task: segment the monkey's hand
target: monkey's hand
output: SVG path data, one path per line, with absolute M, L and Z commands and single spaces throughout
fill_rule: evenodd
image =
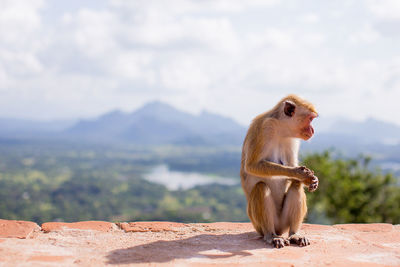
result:
M 308 187 L 309 192 L 314 192 L 318 187 L 318 178 L 315 176 L 313 171 L 304 166 L 298 166 L 300 167 L 295 167 L 294 170 L 297 178 Z
M 313 192 L 318 188 L 318 184 L 319 182 L 317 177 L 315 175 L 313 181 L 308 187 L 308 190 L 309 192 Z

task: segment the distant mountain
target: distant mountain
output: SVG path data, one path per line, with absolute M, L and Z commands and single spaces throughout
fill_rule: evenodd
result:
M 44 121 L 36 121 L 24 119 L 0 118 L 0 137 L 8 137 L 28 138 L 34 136 L 40 135 L 52 134 L 62 131 L 72 126 L 77 121 L 71 120 L 66 120 Z
M 341 137 L 344 139 L 352 139 L 353 142 L 364 144 L 372 144 L 376 143 L 387 144 L 400 144 L 400 126 L 398 125 L 378 120 L 373 118 L 369 118 L 363 121 L 357 121 L 341 118 L 326 118 L 323 122 L 319 122 L 320 119 L 316 120 L 315 125 L 318 132 L 325 136 L 334 136 L 338 138 Z
M 213 146 L 224 145 L 241 146 L 247 129 L 232 119 L 205 111 L 198 115 L 194 115 L 184 112 L 164 103 L 156 101 L 147 104 L 133 112 L 128 113 L 116 110 L 102 115 L 91 120 L 40 122 L 28 120 L 0 119 L 0 139 L 3 139 L 3 143 L 13 139 L 25 140 L 62 141 L 84 142 L 125 143 L 144 145 L 174 144 L 179 145 L 209 145 Z M 340 150 L 355 154 L 368 152 L 368 149 L 372 151 L 393 151 L 393 144 L 400 148 L 400 126 L 374 119 L 368 119 L 364 121 L 354 121 L 338 117 L 332 118 L 325 118 L 321 117 L 313 122 L 317 134 L 308 142 L 303 143 L 303 148 L 310 151 L 322 150 L 334 147 Z
M 152 102 L 131 113 L 125 113 L 118 111 L 114 111 L 92 120 L 82 120 L 64 132 L 63 136 L 97 141 L 122 141 L 136 144 L 151 145 L 168 144 L 213 145 L 224 144 L 239 145 L 243 140 L 246 129 L 231 119 L 215 114 L 204 112 L 197 116 L 178 110 L 171 106 L 160 102 Z
M 393 150 L 398 150 L 400 147 L 400 126 L 390 123 L 370 118 L 363 121 L 355 121 L 342 118 L 324 118 L 324 121 L 320 123 L 318 120 L 322 120 L 322 117 L 314 122 L 315 124 L 316 134 L 310 141 L 303 144 L 303 148 L 310 151 L 318 151 L 333 148 L 342 152 L 347 155 L 356 156 L 360 154 L 371 154 L 380 157 L 384 154 L 386 155 L 390 154 L 394 155 Z
M 331 128 L 332 132 L 340 134 L 345 134 L 353 136 L 357 136 L 357 138 L 360 138 L 362 142 L 367 143 L 382 143 L 387 144 L 400 143 L 400 126 L 370 118 L 366 120 L 361 122 L 356 122 L 348 120 L 344 120 L 339 122 L 334 123 Z

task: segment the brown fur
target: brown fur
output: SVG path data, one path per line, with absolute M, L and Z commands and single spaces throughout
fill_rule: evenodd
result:
M 273 225 L 265 225 L 261 222 L 269 222 L 267 218 L 265 218 L 266 213 L 264 211 L 265 208 L 263 204 L 265 195 L 266 195 L 266 190 L 269 190 L 268 189 L 264 183 L 261 182 L 255 185 L 250 195 L 250 199 L 249 200 L 247 210 L 248 215 L 253 224 L 253 225 L 256 230 L 260 235 L 264 236 L 265 229 L 263 228 L 270 228 L 271 229 Z
M 299 229 L 307 211 L 306 198 L 303 187 L 304 184 L 317 186 L 318 181 L 311 171 L 304 167 L 297 167 L 298 142 L 294 136 L 298 136 L 296 130 L 301 128 L 296 126 L 305 115 L 313 113 L 317 114 L 314 105 L 294 95 L 289 95 L 281 100 L 273 109 L 257 116 L 251 123 L 243 144 L 240 175 L 242 184 L 248 203 L 247 212 L 252 223 L 257 232 L 265 238 L 266 242 L 273 243 L 277 247 L 281 247 L 283 243 L 279 242 L 275 243 L 276 239 L 281 239 L 280 234 L 289 231 L 289 235 L 296 236 L 295 242 L 299 244 L 309 244 L 307 239 L 295 235 Z M 283 107 L 286 101 L 290 101 L 296 105 L 295 115 L 291 118 L 283 113 Z M 301 118 L 297 114 L 303 114 Z
M 280 102 L 283 102 L 287 100 L 294 102 L 297 106 L 302 106 L 311 111 L 317 114 L 319 114 L 318 113 L 315 108 L 314 105 L 307 101 L 293 94 L 291 94 L 281 100 Z

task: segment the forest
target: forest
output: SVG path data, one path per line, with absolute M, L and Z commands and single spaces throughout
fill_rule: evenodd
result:
M 246 213 L 246 201 L 240 185 L 239 171 L 240 163 L 240 149 L 236 147 L 211 147 L 167 146 L 147 147 L 112 145 L 102 145 L 31 141 L 0 142 L 0 218 L 5 219 L 28 220 L 37 222 L 56 221 L 105 220 L 114 222 L 155 220 L 185 222 L 207 222 L 222 221 L 243 222 L 248 221 Z M 389 172 L 383 172 L 376 166 L 371 166 L 371 157 L 361 156 L 354 158 L 346 158 L 331 150 L 318 153 L 309 153 L 301 156 L 302 164 L 314 170 L 320 181 L 319 189 L 313 193 L 307 192 L 309 210 L 306 222 L 328 224 L 336 223 L 354 223 L 377 222 L 400 223 L 400 193 L 399 178 Z M 214 183 L 170 190 L 165 186 L 145 179 L 145 175 L 157 164 L 167 164 L 171 170 L 183 172 L 195 172 L 224 179 L 224 177 L 237 177 L 237 183 L 232 185 Z

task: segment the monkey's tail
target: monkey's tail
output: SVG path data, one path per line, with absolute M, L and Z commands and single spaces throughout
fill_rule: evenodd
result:
M 247 211 L 249 217 L 255 229 L 260 235 L 264 236 L 266 234 L 265 224 L 268 223 L 268 219 L 266 215 L 265 206 L 265 198 L 266 194 L 269 189 L 267 185 L 262 182 L 258 182 L 253 188 L 251 192 L 248 200 Z

